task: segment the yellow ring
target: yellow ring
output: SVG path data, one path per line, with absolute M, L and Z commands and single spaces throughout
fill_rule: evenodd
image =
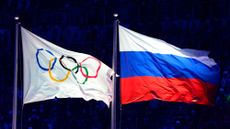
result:
M 70 73 L 70 71 L 67 72 L 66 76 L 62 79 L 59 80 L 53 77 L 51 70 L 51 65 L 52 61 L 56 58 L 52 58 L 49 62 L 49 66 L 48 70 L 50 78 L 54 81 L 59 82 L 64 82 L 68 77 Z

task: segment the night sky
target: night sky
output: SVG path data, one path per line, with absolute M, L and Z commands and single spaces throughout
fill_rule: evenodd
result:
M 15 31 L 15 22 L 14 17 L 19 16 L 21 25 L 41 37 L 49 41 L 66 49 L 89 54 L 99 59 L 112 68 L 113 23 L 114 19 L 113 14 L 118 12 L 120 24 L 134 31 L 153 37 L 161 39 L 178 47 L 183 48 L 190 48 L 211 51 L 209 56 L 217 62 L 221 69 L 221 79 L 217 88 L 215 102 L 215 106 L 204 106 L 192 104 L 166 102 L 155 100 L 130 104 L 121 106 L 120 117 L 121 129 L 230 129 L 230 24 L 230 0 L 58 0 L 54 1 L 40 0 L 0 0 L 0 70 L 0 129 L 11 129 L 12 117 L 14 63 Z M 64 99 L 56 98 L 52 100 L 27 104 L 22 107 L 22 55 L 20 50 L 19 59 L 18 103 L 18 129 L 110 129 L 110 111 L 104 103 L 92 100 L 88 101 L 78 98 L 72 99 L 68 98 Z M 21 45 L 21 39 L 19 39 L 19 49 Z

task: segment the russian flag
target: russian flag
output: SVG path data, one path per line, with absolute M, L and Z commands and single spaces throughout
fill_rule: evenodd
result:
M 216 86 L 219 80 L 219 68 L 213 59 L 208 57 L 208 52 L 199 50 L 189 49 L 182 49 L 174 46 L 164 41 L 143 35 L 128 29 L 122 26 L 119 26 L 119 37 L 120 59 L 120 75 L 121 97 L 121 103 L 126 104 L 135 102 L 146 101 L 156 99 L 164 101 L 192 103 L 208 105 L 212 105 L 214 100 L 215 92 L 217 87 Z

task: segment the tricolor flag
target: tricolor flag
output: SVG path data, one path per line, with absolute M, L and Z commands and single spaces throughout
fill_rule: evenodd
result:
M 119 26 L 120 59 L 120 63 L 121 67 L 120 70 L 121 100 L 122 104 L 125 104 L 142 101 L 146 101 L 156 99 L 164 101 L 178 102 L 193 103 L 200 104 L 209 105 L 213 104 L 215 93 L 216 85 L 219 80 L 219 68 L 213 59 L 208 57 L 208 52 L 204 51 L 189 49 L 182 49 L 165 42 L 161 40 L 150 37 L 137 33 L 122 26 Z
M 107 66 L 102 62 L 96 58 L 90 55 L 71 51 L 64 49 L 45 40 L 32 33 L 24 28 L 21 28 L 22 39 L 23 49 L 23 64 L 24 72 L 23 70 L 24 78 L 24 89 L 23 102 L 24 104 L 34 102 L 47 100 L 56 98 L 82 98 L 87 101 L 92 99 L 102 101 L 108 105 L 108 107 L 112 99 L 112 82 L 110 78 L 112 74 L 112 69 Z

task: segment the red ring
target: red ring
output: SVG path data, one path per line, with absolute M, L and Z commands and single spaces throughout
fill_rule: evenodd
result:
M 80 67 L 80 70 L 83 76 L 87 78 L 96 78 L 98 75 L 98 73 L 101 67 L 101 62 L 97 59 L 93 57 L 88 57 L 85 59 L 81 62 L 80 61 L 80 66 L 82 66 L 82 63 L 88 59 L 91 58 L 97 60 L 99 62 L 99 66 L 96 71 L 96 75 L 92 76 L 87 75 L 83 73 L 82 67 Z

